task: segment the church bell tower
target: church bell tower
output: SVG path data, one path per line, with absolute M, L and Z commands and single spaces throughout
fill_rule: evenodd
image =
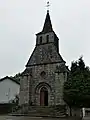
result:
M 67 72 L 68 72 L 66 67 L 65 62 L 59 52 L 59 40 L 53 29 L 50 17 L 49 11 L 47 11 L 46 17 L 42 31 L 36 34 L 36 44 L 34 49 L 26 65 L 26 67 L 22 74 L 22 77 L 20 85 L 20 105 L 26 104 L 29 106 L 46 106 L 50 107 L 51 106 L 54 110 L 54 106 L 57 106 L 57 108 L 65 105 L 65 103 L 63 99 L 63 87 L 64 83 L 67 79 Z M 59 110 L 58 108 L 57 110 Z
M 37 34 L 36 33 L 37 38 L 36 41 L 36 45 L 48 44 L 53 43 L 56 47 L 58 53 L 59 51 L 59 40 L 57 36 L 53 30 L 52 25 L 50 18 L 49 11 L 47 11 L 47 13 L 45 21 L 43 28 L 43 30 Z

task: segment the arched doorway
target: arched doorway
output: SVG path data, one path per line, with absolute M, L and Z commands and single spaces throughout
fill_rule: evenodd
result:
M 48 106 L 48 91 L 46 87 L 42 87 L 40 91 L 40 105 L 43 106 Z

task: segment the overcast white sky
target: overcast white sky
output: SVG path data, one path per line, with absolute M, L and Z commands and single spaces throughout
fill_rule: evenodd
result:
M 35 34 L 41 31 L 42 29 L 46 14 L 46 4 L 47 0 L 0 0 L 0 77 L 3 77 L 7 75 L 13 75 L 24 70 L 26 64 L 34 48 L 36 40 L 35 38 L 36 38 Z M 50 5 L 51 3 L 50 10 L 50 14 L 54 30 L 60 39 L 60 53 L 66 62 L 66 64 L 70 66 L 71 60 L 76 60 L 83 54 L 86 65 L 90 66 L 90 0 L 50 0 Z

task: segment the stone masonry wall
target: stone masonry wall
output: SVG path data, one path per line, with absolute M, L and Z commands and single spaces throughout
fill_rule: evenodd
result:
M 56 63 L 58 64 L 51 64 L 43 65 L 33 66 L 32 69 L 32 92 L 28 92 L 30 93 L 30 97 L 32 102 L 32 104 L 36 105 L 40 105 L 40 91 L 41 87 L 45 86 L 48 90 L 48 101 L 49 105 L 53 105 L 64 104 L 63 97 L 63 85 L 66 77 L 64 76 L 67 74 L 59 73 L 54 72 L 56 71 L 56 66 L 60 66 L 60 63 Z M 40 74 L 43 72 L 45 72 L 45 75 L 43 76 Z
M 29 93 L 30 85 L 29 84 L 30 80 L 30 76 L 23 76 L 20 82 L 20 105 L 24 104 L 28 104 L 29 102 Z

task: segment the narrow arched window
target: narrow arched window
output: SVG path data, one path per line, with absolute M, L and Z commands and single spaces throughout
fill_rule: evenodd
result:
M 49 35 L 46 36 L 47 44 L 49 41 Z
M 40 38 L 40 44 L 42 44 L 42 35 Z

